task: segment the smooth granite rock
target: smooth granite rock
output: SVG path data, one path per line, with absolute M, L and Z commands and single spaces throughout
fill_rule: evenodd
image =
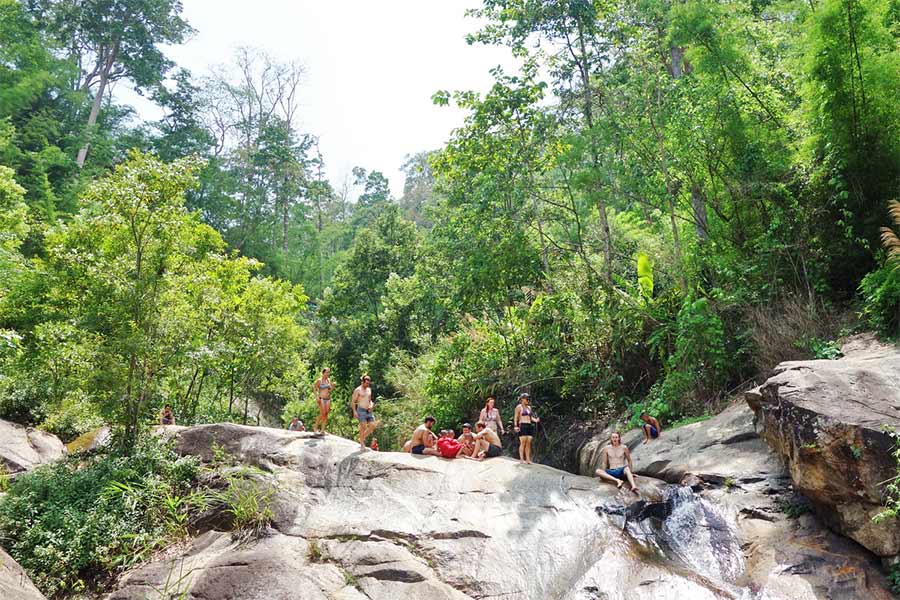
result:
M 851 538 L 881 557 L 892 557 L 900 553 L 900 527 L 896 521 L 874 522 L 873 517 L 881 512 L 885 482 L 897 475 L 898 465 L 892 454 L 896 444 L 888 429 L 900 430 L 900 348 L 880 343 L 870 336 L 858 336 L 843 346 L 844 357 L 837 360 L 816 360 L 781 363 L 764 384 L 746 394 L 747 401 L 756 414 L 758 432 L 786 462 L 794 486 L 811 501 L 818 515 L 835 530 Z

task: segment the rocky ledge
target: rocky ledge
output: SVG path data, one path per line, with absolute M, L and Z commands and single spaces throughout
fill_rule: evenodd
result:
M 795 494 L 789 473 L 781 459 L 756 432 L 753 412 L 745 402 L 737 402 L 708 420 L 665 431 L 660 439 L 644 444 L 639 429 L 624 433 L 622 439 L 631 448 L 636 473 L 693 489 L 704 511 L 716 510 L 718 517 L 698 520 L 689 516 L 689 525 L 711 528 L 730 523 L 740 546 L 744 570 L 736 580 L 754 593 L 751 598 L 782 598 L 794 600 L 892 598 L 876 558 L 854 542 L 832 532 L 812 513 L 803 499 Z M 579 454 L 579 473 L 590 474 L 598 467 L 602 448 L 608 441 L 610 429 L 581 446 Z M 677 510 L 669 519 L 668 528 L 681 516 Z
M 278 483 L 272 531 L 260 540 L 245 542 L 225 532 L 211 530 L 194 539 L 186 550 L 127 573 L 109 600 L 139 599 L 165 589 L 179 598 L 256 599 L 306 598 L 311 599 L 495 598 L 522 599 L 691 599 L 738 598 L 746 592 L 730 580 L 741 572 L 740 548 L 727 530 L 715 533 L 695 527 L 697 551 L 673 553 L 663 532 L 668 517 L 679 509 L 670 496 L 674 488 L 654 479 L 640 478 L 641 498 L 588 478 L 539 465 L 525 466 L 504 457 L 478 462 L 394 453 L 361 452 L 355 443 L 341 438 L 225 424 L 169 429 L 180 452 L 211 459 L 214 442 L 243 464 L 259 467 Z
M 900 348 L 880 343 L 869 334 L 851 339 L 842 349 L 844 357 L 837 360 L 818 360 L 787 362 L 780 364 L 764 384 L 746 394 L 747 402 L 755 412 L 758 432 L 785 461 L 795 488 L 812 501 L 817 513 L 830 527 L 856 541 L 881 557 L 892 557 L 900 553 L 900 528 L 895 521 L 875 523 L 872 518 L 883 510 L 884 484 L 898 474 L 898 465 L 892 454 L 896 444 L 890 430 L 900 430 Z

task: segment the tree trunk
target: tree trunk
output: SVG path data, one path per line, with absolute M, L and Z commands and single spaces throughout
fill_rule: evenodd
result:
M 115 63 L 117 56 L 120 43 L 118 39 L 114 44 L 106 61 L 103 69 L 100 75 L 100 80 L 97 92 L 93 100 L 92 106 L 89 115 L 86 128 L 89 140 L 97 120 L 105 91 L 109 79 L 109 75 Z M 90 145 L 89 141 L 86 141 L 79 151 L 77 157 L 76 162 L 79 168 L 83 168 Z
M 691 192 L 691 199 L 696 233 L 699 243 L 702 244 L 706 242 L 708 238 L 708 219 L 707 210 L 701 187 L 698 183 L 694 183 Z
M 597 187 L 599 188 L 599 178 L 600 164 L 599 155 L 593 137 L 593 131 L 594 124 L 592 106 L 592 95 L 590 85 L 590 70 L 582 23 L 578 23 L 578 40 L 581 60 L 577 61 L 582 81 L 583 105 L 583 113 L 589 133 L 592 164 Z M 604 269 L 603 274 L 607 285 L 612 283 L 611 235 L 607 217 L 607 211 L 601 190 L 597 188 L 596 199 L 603 241 Z

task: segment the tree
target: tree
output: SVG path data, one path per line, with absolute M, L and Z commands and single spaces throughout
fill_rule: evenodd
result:
M 66 57 L 76 69 L 71 84 L 73 89 L 93 97 L 87 119 L 85 139 L 75 160 L 80 168 L 84 166 L 104 95 L 111 83 L 128 78 L 138 90 L 148 89 L 158 84 L 172 64 L 160 50 L 160 45 L 181 43 L 192 30 L 180 15 L 182 8 L 180 0 L 156 0 L 149 2 L 141 0 L 38 0 L 28 5 L 36 19 L 46 22 L 50 33 L 65 51 Z

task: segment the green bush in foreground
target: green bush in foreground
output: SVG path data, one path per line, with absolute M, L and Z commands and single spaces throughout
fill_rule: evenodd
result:
M 16 479 L 0 506 L 0 536 L 6 549 L 27 571 L 41 591 L 50 596 L 65 596 L 89 586 L 92 576 L 125 568 L 138 562 L 172 537 L 183 534 L 188 498 L 199 467 L 197 459 L 180 457 L 154 438 L 139 444 L 129 457 L 106 454 L 89 456 L 75 455 L 64 461 L 43 467 Z

